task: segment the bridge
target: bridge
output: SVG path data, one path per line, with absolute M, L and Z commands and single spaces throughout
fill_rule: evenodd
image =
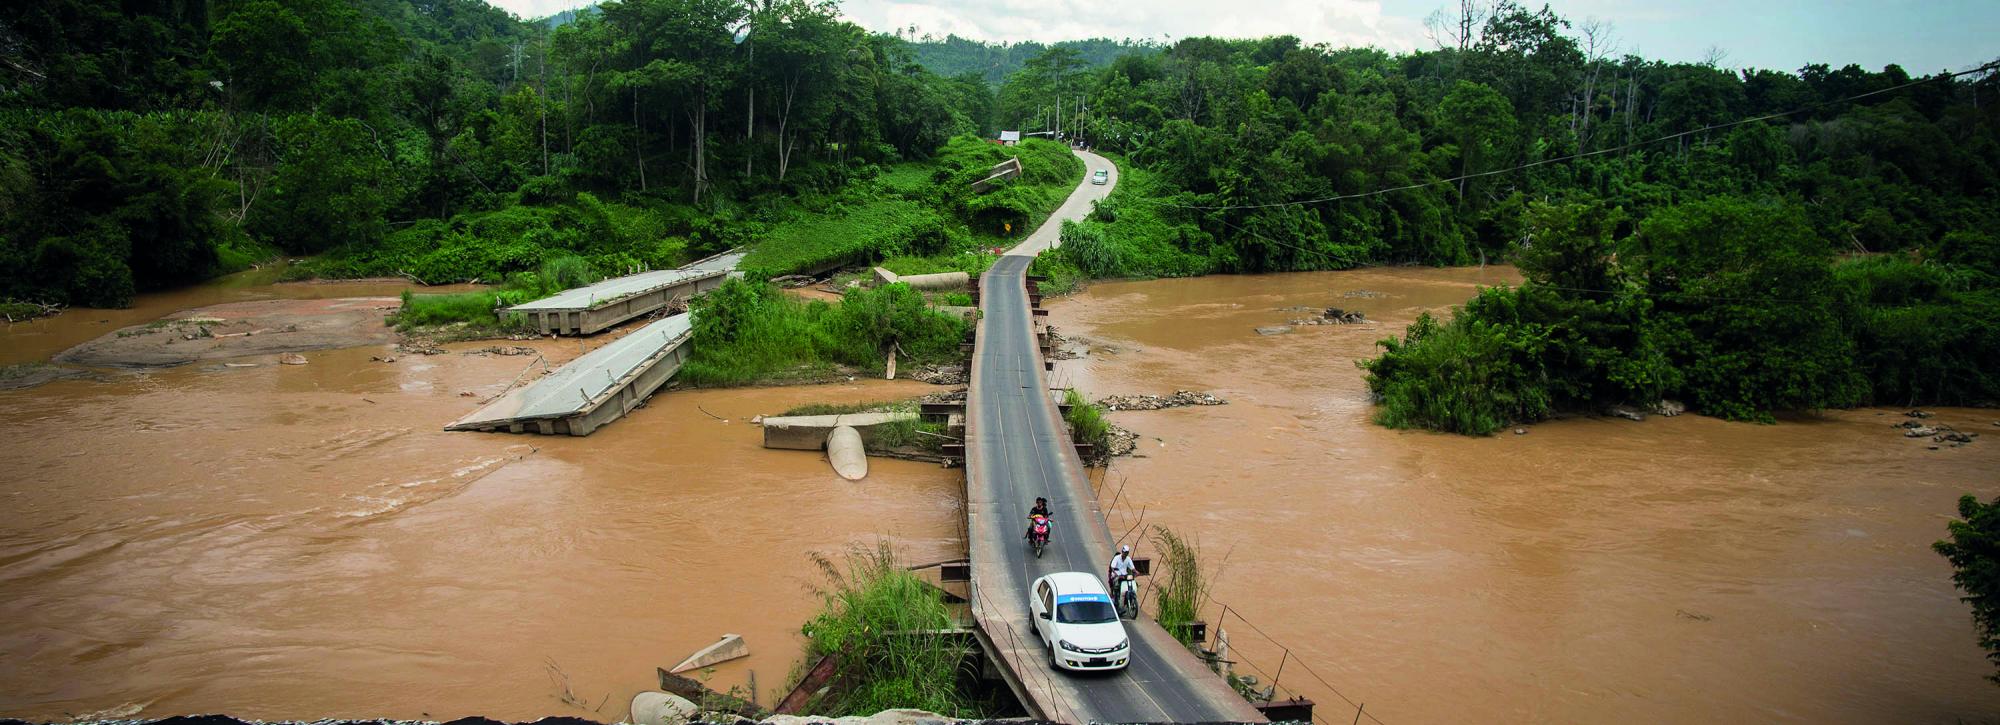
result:
M 1143 615 L 1126 623 L 1132 646 L 1128 668 L 1108 675 L 1055 672 L 1028 618 L 1028 588 L 1037 577 L 1061 571 L 1106 572 L 1113 540 L 1066 427 L 1048 391 L 1045 362 L 1038 340 L 1038 310 L 1031 309 L 1026 271 L 1035 254 L 1057 246 L 1061 220 L 1081 218 L 1115 186 L 1117 167 L 1095 154 L 1077 150 L 1090 172 L 1103 168 L 1113 175 L 1110 185 L 1081 184 L 1050 219 L 979 278 L 979 301 L 984 315 L 978 324 L 967 403 L 965 448 L 971 606 L 981 640 L 1027 708 L 1036 717 L 1067 722 L 1262 722 L 1267 719 L 1161 627 Z M 1022 540 L 1029 506 L 1036 497 L 1048 497 L 1058 527 L 1042 558 L 1033 557 Z

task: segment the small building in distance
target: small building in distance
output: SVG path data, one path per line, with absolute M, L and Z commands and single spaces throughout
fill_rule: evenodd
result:
M 998 141 L 1001 145 L 1006 146 L 1018 145 L 1021 140 L 1021 132 L 1017 131 L 1001 131 L 999 135 Z

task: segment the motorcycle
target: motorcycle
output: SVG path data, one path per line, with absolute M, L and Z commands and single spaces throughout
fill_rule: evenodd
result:
M 1036 557 L 1040 558 L 1049 540 L 1051 526 L 1048 517 L 1036 514 L 1032 519 L 1032 523 L 1028 533 L 1030 545 Z
M 1115 590 L 1114 600 L 1121 617 L 1128 619 L 1136 619 L 1139 613 L 1139 606 L 1135 574 L 1128 573 L 1116 579 L 1114 584 Z

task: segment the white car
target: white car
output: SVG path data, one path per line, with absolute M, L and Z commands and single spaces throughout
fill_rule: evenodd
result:
M 1101 169 L 1094 172 L 1091 178 L 1091 183 L 1097 185 L 1104 185 L 1108 183 L 1108 170 Z
M 1080 572 L 1064 572 L 1045 576 L 1035 581 L 1031 588 L 1030 613 L 1037 633 L 1051 650 L 1051 664 L 1058 669 L 1086 671 L 1113 670 L 1126 667 L 1130 653 L 1130 642 L 1111 598 L 1102 582 L 1092 574 Z

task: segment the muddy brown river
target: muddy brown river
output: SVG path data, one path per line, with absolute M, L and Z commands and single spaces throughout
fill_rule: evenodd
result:
M 1528 434 L 1476 438 L 1382 429 L 1367 422 L 1371 409 L 1355 360 L 1373 355 L 1373 341 L 1399 332 L 1418 312 L 1464 301 L 1476 285 L 1518 280 L 1510 268 L 1378 270 L 1102 284 L 1052 306 L 1053 324 L 1100 346 L 1084 359 L 1059 362 L 1053 380 L 1099 395 L 1205 389 L 1231 400 L 1230 406 L 1113 413 L 1113 420 L 1141 434 L 1139 456 L 1115 462 L 1101 485 L 1115 532 L 1159 524 L 1196 539 L 1218 570 L 1206 619 L 1222 619 L 1246 672 L 1318 701 L 1322 718 L 1348 723 L 1358 701 L 1384 722 L 1987 722 L 2000 710 L 2000 699 L 1944 560 L 1931 551 L 1961 493 L 2000 495 L 2000 410 L 1936 409 L 1937 420 L 1989 435 L 1968 447 L 1933 451 L 1891 429 L 1901 410 L 1863 409 L 1791 418 L 1777 425 L 1738 424 L 1692 415 L 1643 421 L 1584 418 L 1528 426 Z M 1301 327 L 1272 337 L 1253 330 L 1302 316 L 1292 305 L 1361 310 L 1378 325 Z
M 1934 452 L 1891 431 L 1897 411 L 1862 408 L 1757 427 L 1691 416 L 1637 422 L 1586 418 L 1533 425 L 1527 435 L 1476 439 L 1374 428 L 1356 360 L 1420 311 L 1464 301 L 1478 284 L 1515 280 L 1511 269 L 1405 269 L 1104 284 L 1052 305 L 1055 324 L 1098 345 L 1087 358 L 1059 363 L 1054 379 L 1099 394 L 1209 390 L 1232 400 L 1229 406 L 1113 414 L 1143 437 L 1139 457 L 1119 460 L 1102 483 L 1115 528 L 1163 524 L 1197 539 L 1218 570 L 1209 617 L 1224 622 L 1246 673 L 1285 665 L 1278 686 L 1315 698 L 1329 721 L 1352 719 L 1343 694 L 1386 722 L 1548 722 L 1657 721 L 1948 722 L 1990 719 L 2000 703 L 1943 560 L 1930 552 L 1959 493 L 2000 494 L 2000 439 Z M 754 669 L 762 698 L 781 686 L 800 653 L 799 625 L 816 608 L 814 555 L 887 539 L 909 560 L 945 559 L 962 551 L 960 474 L 925 464 L 876 459 L 865 482 L 841 482 L 817 454 L 762 450 L 751 418 L 807 402 L 897 399 L 938 389 L 908 382 L 670 393 L 586 439 L 441 432 L 440 428 L 539 364 L 530 357 L 468 354 L 476 343 L 382 364 L 380 347 L 305 353 L 309 365 L 194 365 L 0 392 L 0 716 L 40 719 L 217 712 L 259 718 L 575 715 L 613 721 L 663 667 L 728 631 L 745 635 L 754 655 L 716 670 L 714 686 L 746 685 Z M 80 311 L 7 329 L 1 363 L 37 360 L 106 332 L 194 306 L 261 298 L 395 295 L 401 284 L 275 285 L 254 276 L 142 300 L 133 311 Z M 1307 327 L 1265 338 L 1252 330 L 1296 317 L 1289 305 L 1361 309 L 1381 325 Z M 1938 419 L 1970 431 L 1990 429 L 1996 411 L 1939 409 Z M 594 341 L 530 342 L 556 364 Z

